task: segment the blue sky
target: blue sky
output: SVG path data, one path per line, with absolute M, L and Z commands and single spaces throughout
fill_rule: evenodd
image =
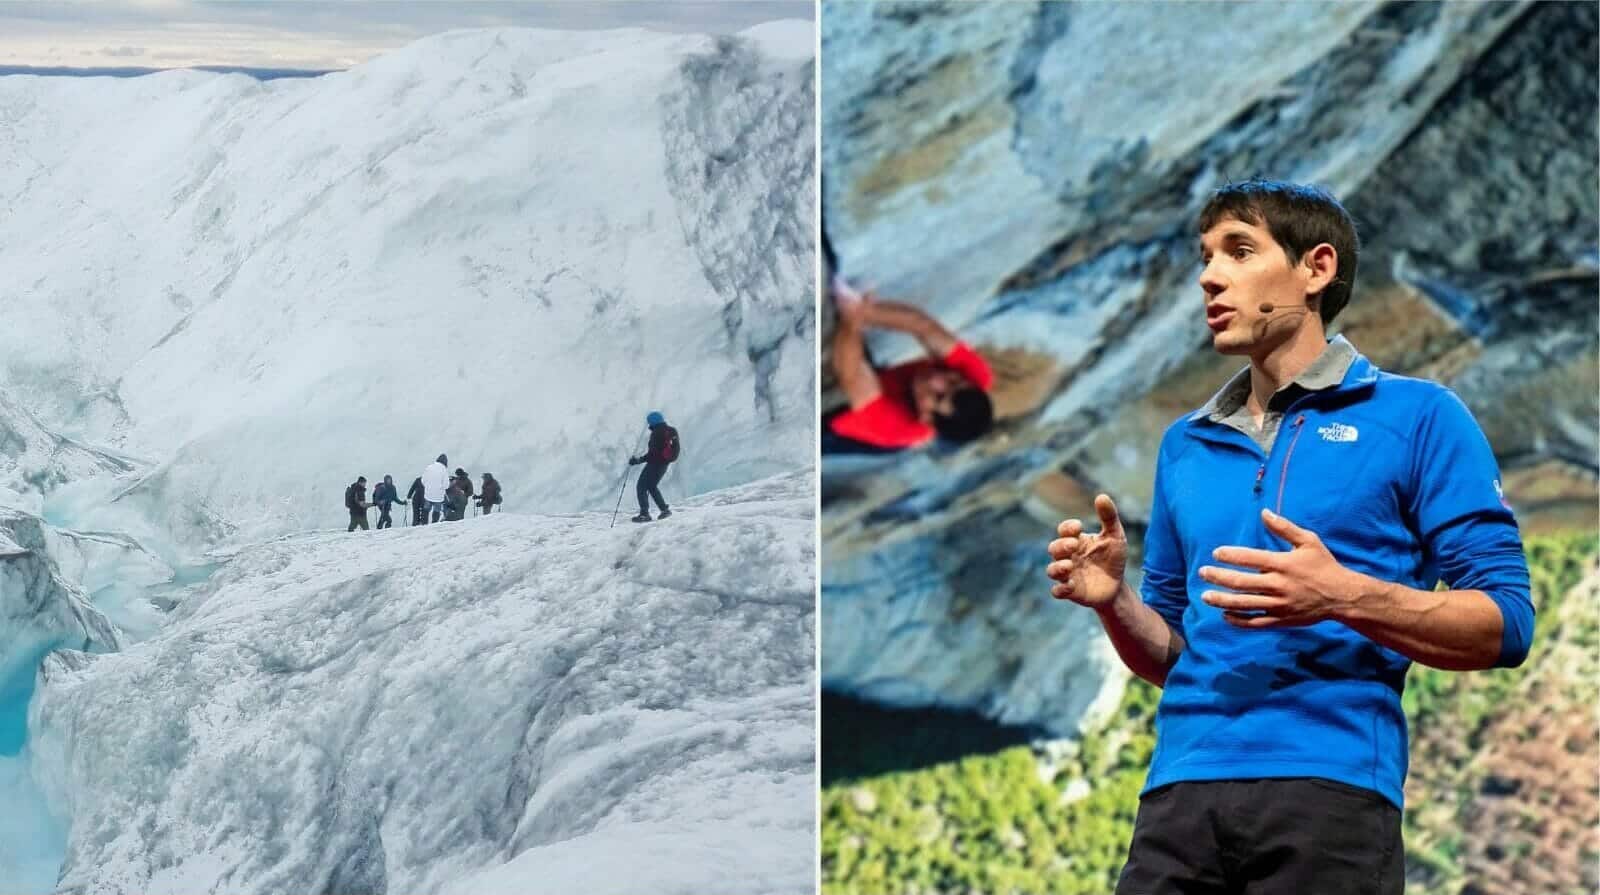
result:
M 111 2 L 27 2 L 0 2 L 0 66 L 135 67 L 167 68 L 195 65 L 327 69 L 353 66 L 380 52 L 441 31 L 463 28 L 512 26 L 563 29 L 639 27 L 671 31 L 727 33 L 776 19 L 814 19 L 811 0 L 700 0 L 694 3 L 677 0 L 441 0 L 115 0 Z

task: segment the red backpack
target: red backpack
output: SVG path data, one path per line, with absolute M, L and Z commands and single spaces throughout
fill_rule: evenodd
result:
M 670 426 L 664 426 L 664 439 L 660 454 L 662 460 L 668 463 L 676 461 L 681 456 L 681 446 L 677 430 Z

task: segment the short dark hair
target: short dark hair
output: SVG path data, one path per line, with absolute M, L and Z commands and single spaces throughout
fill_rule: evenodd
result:
M 1319 312 L 1324 325 L 1330 323 L 1349 301 L 1358 265 L 1359 239 L 1352 217 L 1339 201 L 1321 187 L 1262 179 L 1252 179 L 1241 183 L 1231 183 L 1216 190 L 1200 213 L 1197 230 L 1203 234 L 1225 219 L 1232 218 L 1254 226 L 1264 226 L 1288 256 L 1291 264 L 1298 264 L 1304 253 L 1322 243 L 1329 243 L 1337 252 L 1338 262 L 1334 280 L 1322 292 L 1319 302 Z
M 364 483 L 368 480 L 363 476 L 358 476 L 357 483 Z
M 956 391 L 951 397 L 953 412 L 947 415 L 936 415 L 933 421 L 935 429 L 939 436 L 952 442 L 963 443 L 973 440 L 987 433 L 993 426 L 993 407 L 990 397 L 981 389 L 969 386 Z

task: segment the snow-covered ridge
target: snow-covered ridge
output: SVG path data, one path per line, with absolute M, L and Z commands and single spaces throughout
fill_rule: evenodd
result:
M 0 268 L 8 273 L 0 315 L 0 384 L 54 430 L 154 460 L 159 466 L 130 496 L 190 540 L 247 539 L 337 522 L 344 483 L 391 473 L 404 486 L 439 451 L 473 472 L 493 471 L 518 509 L 564 512 L 606 505 L 647 410 L 661 408 L 685 436 L 682 493 L 695 493 L 809 464 L 814 432 L 814 313 L 811 293 L 814 107 L 809 44 L 790 22 L 731 39 L 624 31 L 568 34 L 511 29 L 440 34 L 351 70 L 313 79 L 258 82 L 244 76 L 179 71 L 132 79 L 0 78 Z

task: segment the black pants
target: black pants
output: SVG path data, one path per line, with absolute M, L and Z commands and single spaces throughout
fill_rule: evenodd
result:
M 427 504 L 425 500 L 419 496 L 412 501 L 412 525 L 424 525 L 428 524 Z
M 1122 895 L 1398 895 L 1404 892 L 1404 856 L 1399 809 L 1375 792 L 1333 781 L 1307 778 L 1176 783 L 1152 791 L 1141 799 L 1129 854 L 1115 893 Z
M 664 463 L 645 463 L 637 484 L 637 494 L 640 507 L 640 515 L 648 515 L 649 509 L 649 498 L 653 498 L 657 506 L 663 511 L 667 510 L 668 506 L 659 492 L 658 486 L 666 471 L 668 465 Z
M 375 527 L 380 530 L 393 526 L 393 521 L 390 514 L 391 510 L 391 504 L 387 502 L 379 503 L 380 516 Z
M 369 530 L 365 509 L 364 511 L 350 510 L 350 522 L 346 532 L 352 532 L 358 527 L 363 530 Z

